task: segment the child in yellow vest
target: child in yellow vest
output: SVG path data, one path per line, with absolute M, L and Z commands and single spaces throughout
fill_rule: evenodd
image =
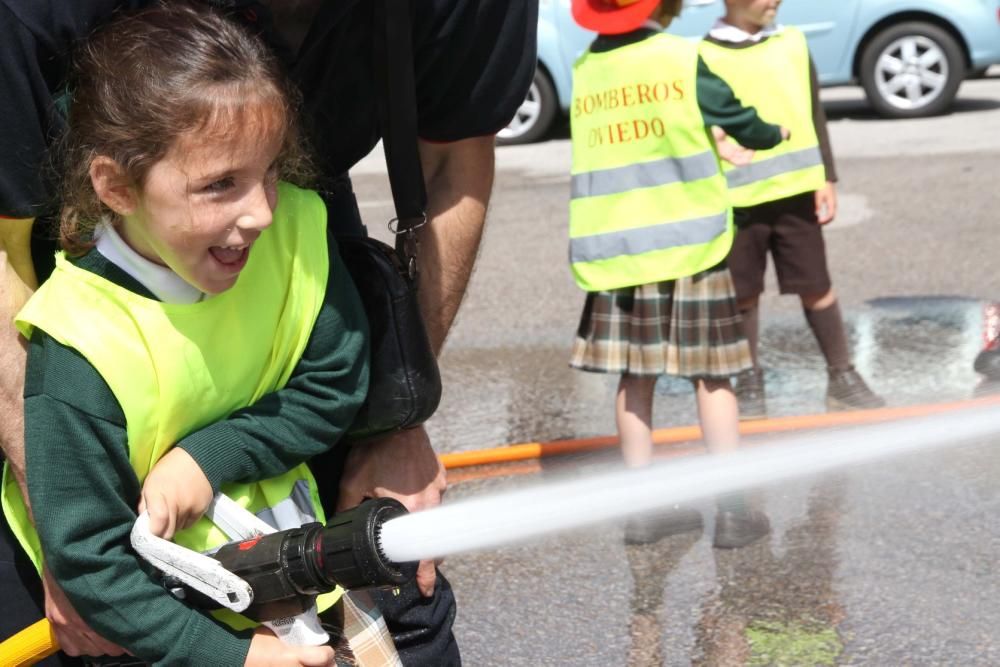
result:
M 37 566 L 59 586 L 89 629 L 76 645 L 62 647 L 72 655 L 127 652 L 149 663 L 201 665 L 328 665 L 334 660 L 333 648 L 287 646 L 266 630 L 245 622 L 229 627 L 170 595 L 129 547 L 129 534 L 139 511 L 148 510 L 152 532 L 202 552 L 227 539 L 201 515 L 219 490 L 285 529 L 323 518 L 315 481 L 303 462 L 337 444 L 362 403 L 367 389 L 367 324 L 358 296 L 327 230 L 325 209 L 317 194 L 278 180 L 295 176 L 303 158 L 296 131 L 294 95 L 266 46 L 216 13 L 181 7 L 157 7 L 121 18 L 97 32 L 80 54 L 70 110 L 60 254 L 55 271 L 17 316 L 18 326 L 29 340 L 25 395 L 25 440 L 29 493 L 37 534 L 11 476 L 5 475 L 3 506 L 9 524 Z M 399 664 L 387 633 L 381 633 L 380 664 Z
M 621 374 L 615 408 L 625 465 L 636 467 L 651 464 L 653 453 L 651 426 L 654 389 L 658 376 L 668 374 L 689 378 L 694 385 L 702 429 L 708 449 L 717 455 L 732 451 L 739 445 L 737 404 L 728 378 L 750 367 L 749 349 L 741 331 L 730 275 L 724 263 L 734 234 L 725 185 L 709 128 L 716 125 L 749 149 L 765 149 L 780 143 L 788 131 L 761 121 L 754 109 L 743 107 L 724 83 L 703 65 L 692 42 L 661 32 L 680 11 L 681 0 L 574 0 L 572 7 L 577 23 L 600 34 L 575 65 L 571 116 L 573 164 L 570 216 L 570 259 L 577 283 L 588 292 L 570 363 L 580 370 Z M 767 517 L 748 508 L 741 493 L 719 499 L 714 545 L 723 548 L 743 546 L 768 533 Z M 679 511 L 668 518 L 636 519 L 626 526 L 626 542 L 637 543 L 700 524 L 700 515 Z
M 726 12 L 701 44 L 700 53 L 712 70 L 729 83 L 739 98 L 791 130 L 791 141 L 771 150 L 757 152 L 750 165 L 726 168 L 738 229 L 729 261 L 740 310 L 755 366 L 738 377 L 737 389 L 742 419 L 766 418 L 764 379 L 758 360 L 758 303 L 763 287 L 768 252 L 774 261 L 781 293 L 798 294 L 807 319 L 828 366 L 827 406 L 831 410 L 881 407 L 885 402 L 872 392 L 852 365 L 838 301 L 828 274 L 822 227 L 832 221 L 837 213 L 836 178 L 824 111 L 819 101 L 816 75 L 802 32 L 773 23 L 781 0 L 726 0 Z

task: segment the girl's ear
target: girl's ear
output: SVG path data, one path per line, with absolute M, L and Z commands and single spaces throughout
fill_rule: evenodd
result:
M 101 201 L 116 213 L 123 216 L 134 212 L 138 204 L 132 184 L 126 173 L 116 161 L 106 156 L 97 156 L 91 162 L 89 171 L 91 182 L 95 192 Z

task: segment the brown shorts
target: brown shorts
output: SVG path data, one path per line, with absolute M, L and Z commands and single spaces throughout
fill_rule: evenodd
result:
M 820 295 L 830 290 L 831 282 L 828 272 L 822 228 L 817 222 L 813 193 L 809 192 L 784 199 L 747 208 L 736 208 L 734 214 L 737 231 L 732 250 L 727 260 L 733 280 L 738 302 L 763 293 L 768 251 L 772 254 L 781 294 Z

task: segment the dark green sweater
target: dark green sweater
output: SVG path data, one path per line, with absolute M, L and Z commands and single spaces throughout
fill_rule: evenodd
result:
M 128 536 L 135 519 L 141 486 L 129 462 L 125 420 L 122 408 L 101 376 L 81 355 L 36 329 L 30 342 L 25 389 L 25 432 L 29 495 L 48 566 L 79 613 L 99 634 L 151 662 L 168 665 L 243 665 L 249 646 L 249 632 L 238 633 L 173 598 L 160 585 L 145 563 L 140 570 Z M 177 442 L 199 463 L 215 490 L 225 482 L 252 481 L 276 476 L 336 444 L 364 399 L 367 389 L 368 351 L 367 325 L 358 295 L 330 239 L 331 270 L 323 306 L 302 357 L 285 387 Z M 94 250 L 75 262 L 78 266 L 148 298 L 155 298 L 142 285 Z
M 729 85 L 710 70 L 700 56 L 697 65 L 696 87 L 698 104 L 706 126 L 719 126 L 742 146 L 756 150 L 770 149 L 782 142 L 780 127 L 763 121 L 753 107 L 744 107 Z M 597 53 L 610 51 L 662 33 L 657 30 L 644 27 L 637 30 L 619 35 L 598 35 L 590 47 L 591 51 Z

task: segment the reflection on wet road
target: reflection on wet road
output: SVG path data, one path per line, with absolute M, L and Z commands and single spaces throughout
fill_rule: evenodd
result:
M 446 350 L 442 366 L 446 396 L 429 428 L 442 453 L 498 446 L 511 443 L 614 434 L 612 404 L 618 376 L 584 373 L 568 368 L 570 339 L 563 345 L 533 344 L 529 333 L 520 347 L 464 347 Z M 980 379 L 971 365 L 982 344 L 983 302 L 960 297 L 903 297 L 871 300 L 864 308 L 844 313 L 855 364 L 870 385 L 893 405 L 959 400 L 971 396 Z M 825 412 L 826 373 L 821 355 L 802 315 L 782 313 L 763 318 L 760 349 L 767 387 L 769 415 L 780 416 Z M 691 386 L 686 381 L 663 377 L 658 384 L 654 415 L 655 426 L 691 424 L 697 422 Z
M 729 552 L 711 548 L 715 506 L 711 499 L 691 505 L 704 516 L 703 527 L 640 546 L 624 544 L 621 524 L 548 537 L 538 542 L 448 558 L 444 567 L 460 601 L 456 630 L 468 665 L 1000 665 L 1000 580 L 995 574 L 1000 545 L 999 442 L 981 442 L 943 452 L 930 452 L 754 490 L 753 497 L 772 521 L 772 535 L 756 544 Z M 455 452 L 511 443 L 614 433 L 612 398 L 616 378 L 571 371 L 566 365 L 569 346 L 533 345 L 526 338 L 524 346 L 495 349 L 463 347 L 447 351 L 443 366 L 449 398 L 431 426 L 436 442 Z M 982 303 L 968 298 L 882 298 L 846 315 L 856 365 L 892 406 L 972 397 L 979 379 L 971 365 L 981 343 Z M 820 354 L 800 314 L 781 314 L 764 321 L 761 348 L 767 373 L 769 411 L 774 416 L 823 412 L 826 378 Z M 656 427 L 695 423 L 694 400 L 686 383 L 664 379 L 658 387 L 654 418 Z M 617 451 L 542 461 L 541 478 L 558 473 L 591 474 L 617 462 Z M 449 490 L 450 501 L 512 488 L 538 479 L 507 477 L 464 482 Z

